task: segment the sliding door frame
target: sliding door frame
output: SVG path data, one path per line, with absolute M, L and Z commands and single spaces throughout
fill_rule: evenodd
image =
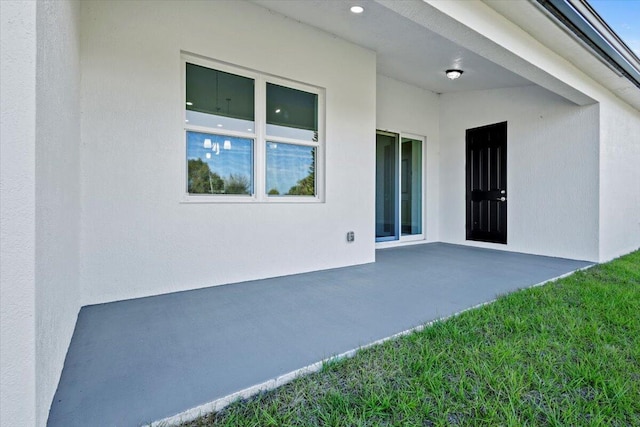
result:
M 396 150 L 397 154 L 396 165 L 396 171 L 397 175 L 395 180 L 396 186 L 395 214 L 396 216 L 396 236 L 388 237 L 376 238 L 376 247 L 394 246 L 408 242 L 424 241 L 426 237 L 426 168 L 427 162 L 426 137 L 415 134 L 385 129 L 376 129 L 376 136 L 379 134 L 396 137 Z M 421 233 L 404 235 L 402 233 L 402 207 L 402 139 L 410 139 L 420 141 L 421 147 L 421 156 L 420 163 L 421 171 L 420 183 L 421 187 L 420 192 L 420 213 Z M 376 140 L 376 151 L 377 149 L 377 138 Z M 377 184 L 377 175 L 376 177 L 376 186 Z

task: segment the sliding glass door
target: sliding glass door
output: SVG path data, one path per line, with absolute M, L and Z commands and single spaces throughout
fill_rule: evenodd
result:
M 398 187 L 398 146 L 399 136 L 395 134 L 383 132 L 377 132 L 376 143 L 376 241 L 397 240 L 399 235 L 399 230 L 398 215 L 399 209 L 397 193 Z
M 378 131 L 376 139 L 376 242 L 399 240 L 414 240 L 423 238 L 423 199 L 422 194 L 423 184 L 423 142 L 422 138 L 382 131 Z

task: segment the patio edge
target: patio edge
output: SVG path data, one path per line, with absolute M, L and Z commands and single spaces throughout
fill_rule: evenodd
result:
M 412 333 L 421 331 L 437 322 L 448 320 L 468 311 L 476 309 L 495 302 L 501 294 L 490 300 L 477 304 L 449 315 L 438 318 L 417 326 L 342 353 L 326 358 L 314 363 L 266 381 L 179 413 L 142 426 L 145 427 L 171 427 L 178 426 L 183 423 L 192 421 L 200 417 L 219 411 L 230 404 L 239 399 L 246 399 L 263 392 L 272 390 L 284 385 L 300 377 L 320 371 L 324 364 L 354 357 L 358 351 L 366 349 Z M 574 270 L 553 278 L 519 289 L 509 294 L 537 287 L 560 280 L 577 272 L 586 270 L 600 264 L 594 263 L 590 265 Z

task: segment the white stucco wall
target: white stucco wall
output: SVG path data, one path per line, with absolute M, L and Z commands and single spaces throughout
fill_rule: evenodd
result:
M 580 107 L 542 88 L 533 85 L 524 87 L 472 92 L 443 94 L 440 103 L 440 195 L 440 237 L 442 241 L 529 253 L 598 261 L 598 160 L 599 148 L 598 105 Z M 508 136 L 507 147 L 508 245 L 503 245 L 465 241 L 465 129 L 507 121 Z
M 247 280 L 374 261 L 374 160 L 376 85 L 374 53 L 251 4 L 243 2 L 82 2 L 82 160 L 81 277 L 84 305 Z M 184 156 L 180 64 L 180 50 L 326 88 L 326 202 L 319 204 L 180 204 Z M 348 245 L 345 235 L 352 229 L 357 241 Z
M 57 386 L 80 306 L 80 294 L 78 278 L 80 214 L 80 158 L 80 73 L 79 42 L 79 2 L 64 0 L 37 2 L 36 149 L 35 153 L 36 171 L 36 324 L 37 425 L 45 425 L 48 415 L 48 411 Z
M 600 139 L 600 261 L 606 261 L 640 248 L 640 112 L 612 96 L 603 99 L 600 106 L 601 116 Z
M 424 221 L 425 241 L 439 241 L 439 211 L 438 207 L 439 195 L 439 96 L 434 93 L 382 75 L 377 76 L 377 110 L 376 125 L 377 129 L 412 134 L 425 137 L 426 141 L 426 157 L 425 184 L 423 188 L 423 196 L 425 200 Z M 371 150 L 375 150 L 375 146 L 371 146 Z
M 35 264 L 35 193 L 36 177 L 35 173 L 36 73 L 36 4 L 32 2 L 14 1 L 1 1 L 0 6 L 0 284 L 0 417 L 2 426 L 36 426 L 36 379 L 35 292 L 36 277 Z

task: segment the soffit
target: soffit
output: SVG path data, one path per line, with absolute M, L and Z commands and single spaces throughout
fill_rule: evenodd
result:
M 372 0 L 357 1 L 366 9 L 361 15 L 356 15 L 348 11 L 353 2 L 343 1 L 311 0 L 252 0 L 256 4 L 300 22 L 309 25 L 376 52 L 377 56 L 377 72 L 437 93 L 490 89 L 531 85 L 531 81 L 436 33 L 424 26 Z M 454 82 L 445 77 L 444 71 L 450 68 L 464 69 L 464 75 Z
M 511 21 L 554 52 L 564 58 L 590 77 L 638 110 L 640 110 L 640 90 L 629 80 L 612 69 L 555 23 L 532 3 L 523 1 L 516 2 L 497 0 L 481 0 L 487 5 Z

